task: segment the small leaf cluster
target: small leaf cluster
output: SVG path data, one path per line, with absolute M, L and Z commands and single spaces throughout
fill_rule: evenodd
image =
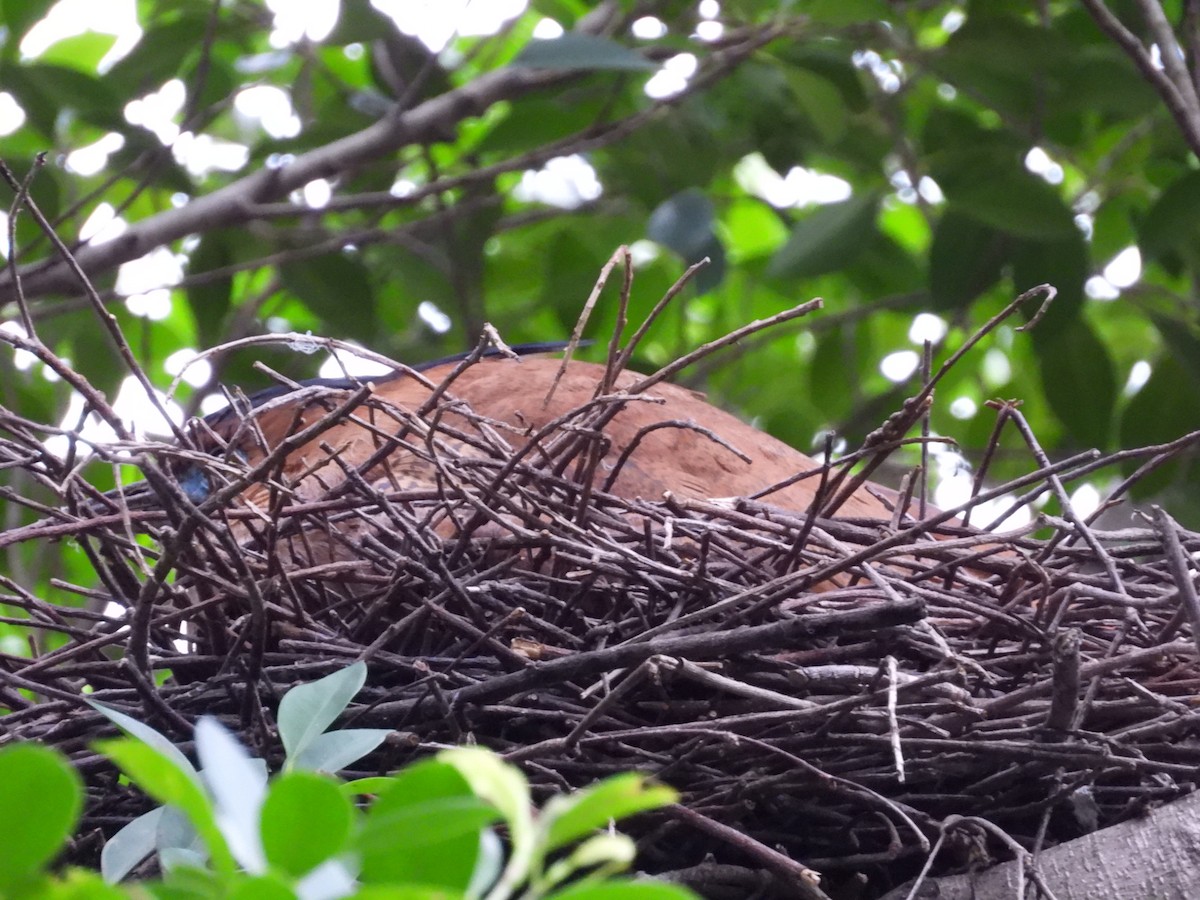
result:
M 451 748 L 389 776 L 342 782 L 332 774 L 378 747 L 389 732 L 379 729 L 328 730 L 365 681 L 365 665 L 357 663 L 321 679 L 290 690 L 279 705 L 278 726 L 287 755 L 283 770 L 271 779 L 264 760 L 255 758 L 213 717 L 200 718 L 194 731 L 198 768 L 162 734 L 123 713 L 92 703 L 126 734 L 94 745 L 161 806 L 133 820 L 109 840 L 102 853 L 100 873 L 75 868 L 53 875 L 48 869 L 79 820 L 84 793 L 80 777 L 60 753 L 25 743 L 0 750 L 0 808 L 9 819 L 8 838 L 0 844 L 0 897 L 291 898 L 321 900 L 344 897 L 425 900 L 461 898 L 579 900 L 688 900 L 688 890 L 651 881 L 612 877 L 628 869 L 636 855 L 633 840 L 610 829 L 612 821 L 674 802 L 674 792 L 632 773 L 613 776 L 584 791 L 553 797 L 537 812 L 523 773 L 490 751 L 474 747 Z M 162 874 L 158 879 L 120 883 L 151 856 Z

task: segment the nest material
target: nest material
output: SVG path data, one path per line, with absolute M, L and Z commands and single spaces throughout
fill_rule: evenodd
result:
M 1044 518 L 1015 534 L 978 533 L 933 510 L 918 523 L 919 505 L 885 523 L 814 517 L 749 501 L 628 500 L 577 485 L 559 460 L 513 459 L 496 447 L 466 455 L 428 434 L 405 450 L 430 454 L 441 474 L 431 490 L 395 492 L 353 477 L 328 501 L 291 503 L 283 491 L 265 523 L 236 504 L 198 516 L 167 497 L 160 512 L 70 516 L 2 536 L 4 544 L 76 535 L 125 615 L 53 607 L 10 583 L 2 600 L 66 642 L 34 659 L 2 657 L 0 740 L 38 740 L 67 752 L 89 779 L 90 805 L 75 857 L 88 859 L 100 837 L 146 807 L 87 746 L 109 726 L 80 701 L 86 685 L 95 698 L 149 722 L 186 748 L 196 717 L 217 714 L 259 753 L 279 762 L 272 716 L 283 691 L 361 658 L 369 663 L 368 683 L 347 717 L 355 725 L 395 729 L 395 737 L 361 772 L 386 771 L 450 743 L 475 742 L 504 753 L 548 793 L 631 768 L 652 773 L 683 792 L 681 806 L 641 821 L 641 866 L 695 883 L 708 896 L 816 896 L 809 872 L 870 878 L 869 897 L 916 870 L 948 816 L 983 817 L 1027 848 L 1065 840 L 1191 790 L 1200 762 L 1195 713 L 1198 605 L 1190 573 L 1200 540 L 1159 513 L 1145 526 L 1101 533 L 1080 520 Z M 1063 481 L 1093 473 L 1103 462 L 1090 456 L 1035 471 L 1001 491 L 1063 496 Z M 562 426 L 577 460 L 588 460 L 596 404 Z M 1004 846 L 982 839 L 942 858 L 946 866 L 964 865 Z M 232 544 L 230 520 L 257 522 L 247 547 Z M 157 538 L 151 549 L 132 538 L 132 524 Z M 320 541 L 343 549 L 328 560 L 312 548 Z M 1155 461 L 1179 447 L 1143 451 Z

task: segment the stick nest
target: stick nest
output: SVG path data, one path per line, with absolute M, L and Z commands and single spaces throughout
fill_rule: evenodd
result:
M 563 427 L 566 448 L 557 460 L 513 459 L 499 450 L 463 457 L 418 421 L 406 449 L 435 459 L 440 477 L 424 492 L 382 491 L 347 472 L 345 487 L 323 502 L 292 503 L 284 490 L 246 547 L 231 542 L 229 521 L 250 521 L 236 502 L 198 512 L 175 495 L 151 513 L 104 505 L 64 468 L 55 485 L 68 505 L 43 522 L 1 535 L 5 544 L 76 537 L 94 562 L 103 588 L 75 588 L 92 611 L 48 604 L 9 581 L 2 602 L 21 610 L 55 649 L 2 660 L 3 739 L 37 740 L 68 753 L 89 779 L 90 804 L 75 858 L 93 859 L 101 837 L 147 807 L 87 745 L 110 726 L 81 701 L 85 694 L 152 724 L 187 749 L 196 717 L 216 714 L 261 756 L 280 762 L 272 717 L 283 691 L 363 658 L 370 675 L 346 722 L 394 729 L 393 739 L 353 775 L 387 771 L 446 745 L 475 741 L 519 763 L 543 792 L 565 790 L 623 770 L 647 771 L 682 791 L 681 806 L 640 820 L 641 866 L 691 882 L 708 896 L 798 896 L 811 868 L 824 873 L 824 889 L 866 877 L 870 897 L 919 868 L 948 816 L 980 817 L 1027 848 L 1065 840 L 1191 790 L 1200 761 L 1193 561 L 1200 539 L 1160 513 L 1122 531 L 1100 532 L 1079 519 L 1044 517 L 1017 533 L 982 533 L 915 502 L 888 522 L 856 521 L 772 508 L 768 501 L 630 500 L 578 488 L 564 463 L 586 458 L 594 404 Z M 1088 454 L 1050 467 L 1032 442 L 1030 475 L 994 490 L 1027 502 L 1112 463 Z M 23 427 L 4 443 L 8 466 L 27 466 L 42 483 L 56 478 Z M 940 862 L 954 868 L 1009 850 L 967 828 Z M 1188 444 L 1136 453 L 1152 468 Z M 318 562 L 317 541 L 344 550 Z

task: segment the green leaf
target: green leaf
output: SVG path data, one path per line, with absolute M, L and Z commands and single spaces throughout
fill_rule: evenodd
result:
M 714 230 L 714 211 L 710 200 L 700 190 L 688 189 L 664 201 L 652 212 L 647 225 L 648 237 L 674 251 L 689 266 L 708 258 L 709 264 L 699 271 L 693 281 L 698 294 L 704 294 L 720 285 L 725 273 L 726 261 L 724 246 Z
M 290 763 L 296 769 L 317 771 L 334 774 L 347 767 L 375 750 L 392 732 L 387 729 L 343 729 L 317 735 Z
M 284 285 L 314 313 L 327 323 L 330 330 L 368 341 L 377 338 L 375 298 L 365 267 L 358 258 L 339 252 L 283 263 L 278 270 Z
M 544 848 L 546 852 L 551 852 L 596 830 L 606 826 L 610 821 L 618 820 L 643 811 L 669 805 L 678 799 L 677 793 L 666 786 L 650 784 L 645 776 L 638 773 L 625 773 L 610 777 L 587 789 L 571 794 L 554 796 L 546 805 L 542 814 L 541 826 L 546 834 Z
M 392 778 L 388 776 L 377 776 L 353 780 L 340 785 L 340 790 L 348 797 L 382 793 L 392 785 Z
M 42 63 L 59 65 L 90 74 L 95 73 L 99 63 L 115 44 L 117 38 L 116 34 L 107 34 L 89 31 L 62 39 L 49 47 L 36 58 Z
M 667 247 L 689 262 L 694 262 L 698 255 L 713 239 L 714 208 L 710 199 L 700 190 L 693 188 L 681 192 L 664 201 L 653 210 L 647 223 L 647 237 Z
M 875 192 L 865 192 L 842 202 L 821 206 L 800 221 L 794 228 L 788 241 L 773 257 L 768 267 L 768 275 L 777 278 L 807 278 L 839 270 L 852 262 L 875 231 L 875 220 L 879 199 Z
M 39 883 L 35 883 L 22 893 L 23 897 L 39 900 L 129 900 L 130 894 L 121 889 L 104 883 L 100 876 L 95 873 L 79 869 L 71 869 L 53 879 L 44 879 Z
M 657 69 L 658 65 L 630 48 L 611 39 L 577 32 L 567 32 L 555 38 L 529 41 L 511 65 L 518 67 L 549 69 L 600 70 L 633 70 L 652 71 Z
M 105 80 L 122 94 L 131 98 L 158 88 L 167 80 L 178 73 L 183 62 L 191 56 L 198 47 L 194 37 L 205 32 L 207 17 L 207 13 L 199 15 L 183 15 L 175 20 L 153 25 L 146 29 L 135 47 L 111 67 L 104 75 Z
M 35 874 L 53 859 L 72 832 L 79 817 L 83 800 L 82 782 L 73 767 L 57 753 L 37 744 L 18 744 L 0 750 L 0 810 L 4 810 L 8 820 L 4 838 L 0 842 L 0 895 Z
M 132 820 L 105 842 L 101 855 L 101 872 L 106 882 L 115 883 L 121 880 L 156 849 L 159 826 L 165 807 L 157 807 Z
M 841 92 L 836 85 L 817 73 L 797 68 L 788 72 L 788 80 L 801 107 L 825 142 L 832 144 L 842 139 L 847 129 L 847 110 Z
M 1119 437 L 1122 446 L 1135 447 L 1166 443 L 1179 437 L 1195 419 L 1195 412 L 1200 406 L 1200 387 L 1183 362 L 1173 355 L 1163 355 L 1153 362 L 1150 377 L 1131 399 L 1121 415 Z M 1131 491 L 1132 497 L 1141 499 L 1152 497 L 1162 499 L 1161 494 L 1180 479 L 1182 467 L 1188 465 L 1184 457 L 1167 463 L 1139 480 Z M 1123 465 L 1127 475 L 1135 470 L 1144 460 L 1135 460 Z M 1193 486 L 1185 482 L 1185 491 L 1190 501 L 1195 495 L 1195 490 L 1186 490 Z M 1196 466 L 1192 461 L 1190 474 L 1193 482 L 1196 476 Z
M 4 56 L 16 58 L 21 39 L 29 27 L 44 17 L 56 0 L 0 0 L 0 19 L 9 33 L 4 42 Z
M 227 900 L 296 900 L 297 894 L 286 881 L 274 875 L 262 875 L 260 876 L 240 877 L 233 881 L 232 885 L 227 892 L 220 895 Z
M 1076 446 L 1103 447 L 1109 445 L 1113 429 L 1113 413 L 1118 389 L 1114 368 L 1108 350 L 1085 321 L 1079 320 L 1070 327 L 1049 333 L 1042 332 L 1038 326 L 1032 332 L 1047 401 L 1058 419 L 1069 431 Z
M 964 307 L 998 281 L 1005 261 L 1008 241 L 1004 234 L 961 213 L 948 209 L 935 226 L 933 240 L 929 256 L 929 271 L 931 299 L 936 310 L 948 310 Z
M 459 891 L 465 890 L 480 856 L 481 834 L 484 828 L 498 817 L 497 811 L 477 797 L 464 777 L 455 767 L 430 758 L 408 767 L 394 776 L 392 788 L 379 795 L 369 809 L 355 845 L 362 859 L 361 879 L 366 883 L 396 882 L 435 885 Z
M 549 896 L 546 900 L 699 900 L 698 896 L 686 888 L 648 881 L 610 879 L 599 883 L 570 886 Z
M 1014 286 L 1019 292 L 1042 283 L 1051 284 L 1059 291 L 1042 321 L 1037 325 L 1035 339 L 1048 337 L 1052 332 L 1075 327 L 1085 301 L 1085 283 L 1090 274 L 1091 268 L 1087 244 L 1082 235 L 1077 232 L 1065 239 L 1037 241 L 1021 240 L 1014 242 L 1012 253 L 1013 277 Z M 1023 313 L 1029 317 L 1036 309 L 1032 306 Z
M 175 806 L 185 814 L 203 840 L 217 870 L 223 873 L 234 871 L 234 862 L 227 845 L 216 823 L 212 806 L 193 772 L 180 768 L 173 759 L 151 746 L 138 740 L 127 738 L 95 742 L 96 748 L 114 761 L 123 772 L 148 794 L 159 802 Z
M 189 760 L 168 738 L 149 726 L 125 714 L 89 699 L 85 698 L 85 702 L 105 716 L 127 734 L 156 750 L 172 762 L 175 767 L 197 779 L 197 772 Z
M 186 298 L 196 324 L 197 334 L 201 346 L 208 347 L 220 342 L 226 317 L 232 305 L 233 275 L 225 275 L 214 279 L 187 285 Z M 188 259 L 187 273 L 190 278 L 230 266 L 235 260 L 231 241 L 236 239 L 233 232 L 225 230 L 214 230 L 204 234 Z
M 441 752 L 438 759 L 455 767 L 468 782 L 477 796 L 488 802 L 500 812 L 508 829 L 511 848 L 509 860 L 498 883 L 498 889 L 506 887 L 511 890 L 528 878 L 537 852 L 537 839 L 532 812 L 532 802 L 528 783 L 521 771 L 492 752 L 481 748 L 461 747 Z
M 271 786 L 261 812 L 261 833 L 264 850 L 271 865 L 290 875 L 299 877 L 340 852 L 348 839 L 353 822 L 353 810 L 349 801 L 331 779 L 307 772 L 290 772 L 279 777 Z
M 1145 260 L 1157 260 L 1169 253 L 1180 249 L 1193 247 L 1200 238 L 1200 220 L 1197 216 L 1197 211 L 1200 207 L 1200 171 L 1192 171 L 1177 179 L 1167 186 L 1154 204 L 1147 212 L 1138 229 L 1138 246 Z
M 65 109 L 72 109 L 93 124 L 116 131 L 122 131 L 129 127 L 122 114 L 124 103 L 110 86 L 96 76 L 63 66 L 38 63 L 22 66 L 0 66 L 0 83 L 14 95 L 33 123 L 48 137 L 53 139 L 59 114 Z
M 301 753 L 340 716 L 365 683 L 367 671 L 365 663 L 358 661 L 316 681 L 294 687 L 285 694 L 280 703 L 277 720 L 280 735 L 290 766 L 295 758 Z
M 1017 236 L 1038 240 L 1064 240 L 1078 232 L 1073 215 L 1057 188 L 1024 169 L 1007 148 L 986 147 L 981 149 L 958 150 L 941 156 L 932 167 L 933 176 L 943 191 L 951 208 L 982 223 Z

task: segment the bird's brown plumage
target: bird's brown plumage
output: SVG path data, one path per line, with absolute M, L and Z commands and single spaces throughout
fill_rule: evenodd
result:
M 456 364 L 447 363 L 425 370 L 422 376 L 402 372 L 375 382 L 370 403 L 287 455 L 277 482 L 288 485 L 299 499 L 317 500 L 345 479 L 343 467 L 330 461 L 329 447 L 336 451 L 344 464 L 359 466 L 374 456 L 380 463 L 365 473 L 370 482 L 405 489 L 434 485 L 434 465 L 402 446 L 388 450 L 388 437 L 400 433 L 409 444 L 424 447 L 425 423 L 436 420 L 435 434 L 465 454 L 483 455 L 480 445 L 495 446 L 497 436 L 518 451 L 550 422 L 564 418 L 593 399 L 606 372 L 603 366 L 581 362 L 570 362 L 549 403 L 545 403 L 561 364 L 557 359 L 531 357 L 519 359 L 484 359 L 465 369 L 418 422 L 410 415 L 429 406 L 431 394 Z M 593 485 L 622 497 L 660 500 L 667 491 L 680 498 L 708 499 L 750 496 L 819 465 L 812 458 L 712 405 L 693 392 L 673 384 L 660 383 L 622 403 L 603 429 L 606 449 L 592 475 Z M 235 446 L 252 467 L 288 436 L 322 419 L 350 393 L 333 391 L 316 400 L 311 395 L 283 394 L 253 413 L 253 425 L 232 414 L 218 415 L 212 422 L 215 431 Z M 767 495 L 764 502 L 800 513 L 809 510 L 819 480 L 810 477 Z M 892 510 L 865 489 L 858 490 L 836 513 L 841 517 L 889 519 Z M 627 370 L 618 377 L 607 396 L 620 395 L 643 377 Z M 246 501 L 265 506 L 268 487 L 257 483 L 242 493 Z M 545 445 L 529 453 L 533 463 L 544 458 Z M 624 450 L 636 441 L 636 446 L 613 475 Z M 591 406 L 592 413 L 612 406 L 609 401 Z M 575 417 L 572 426 L 587 425 L 586 418 Z

